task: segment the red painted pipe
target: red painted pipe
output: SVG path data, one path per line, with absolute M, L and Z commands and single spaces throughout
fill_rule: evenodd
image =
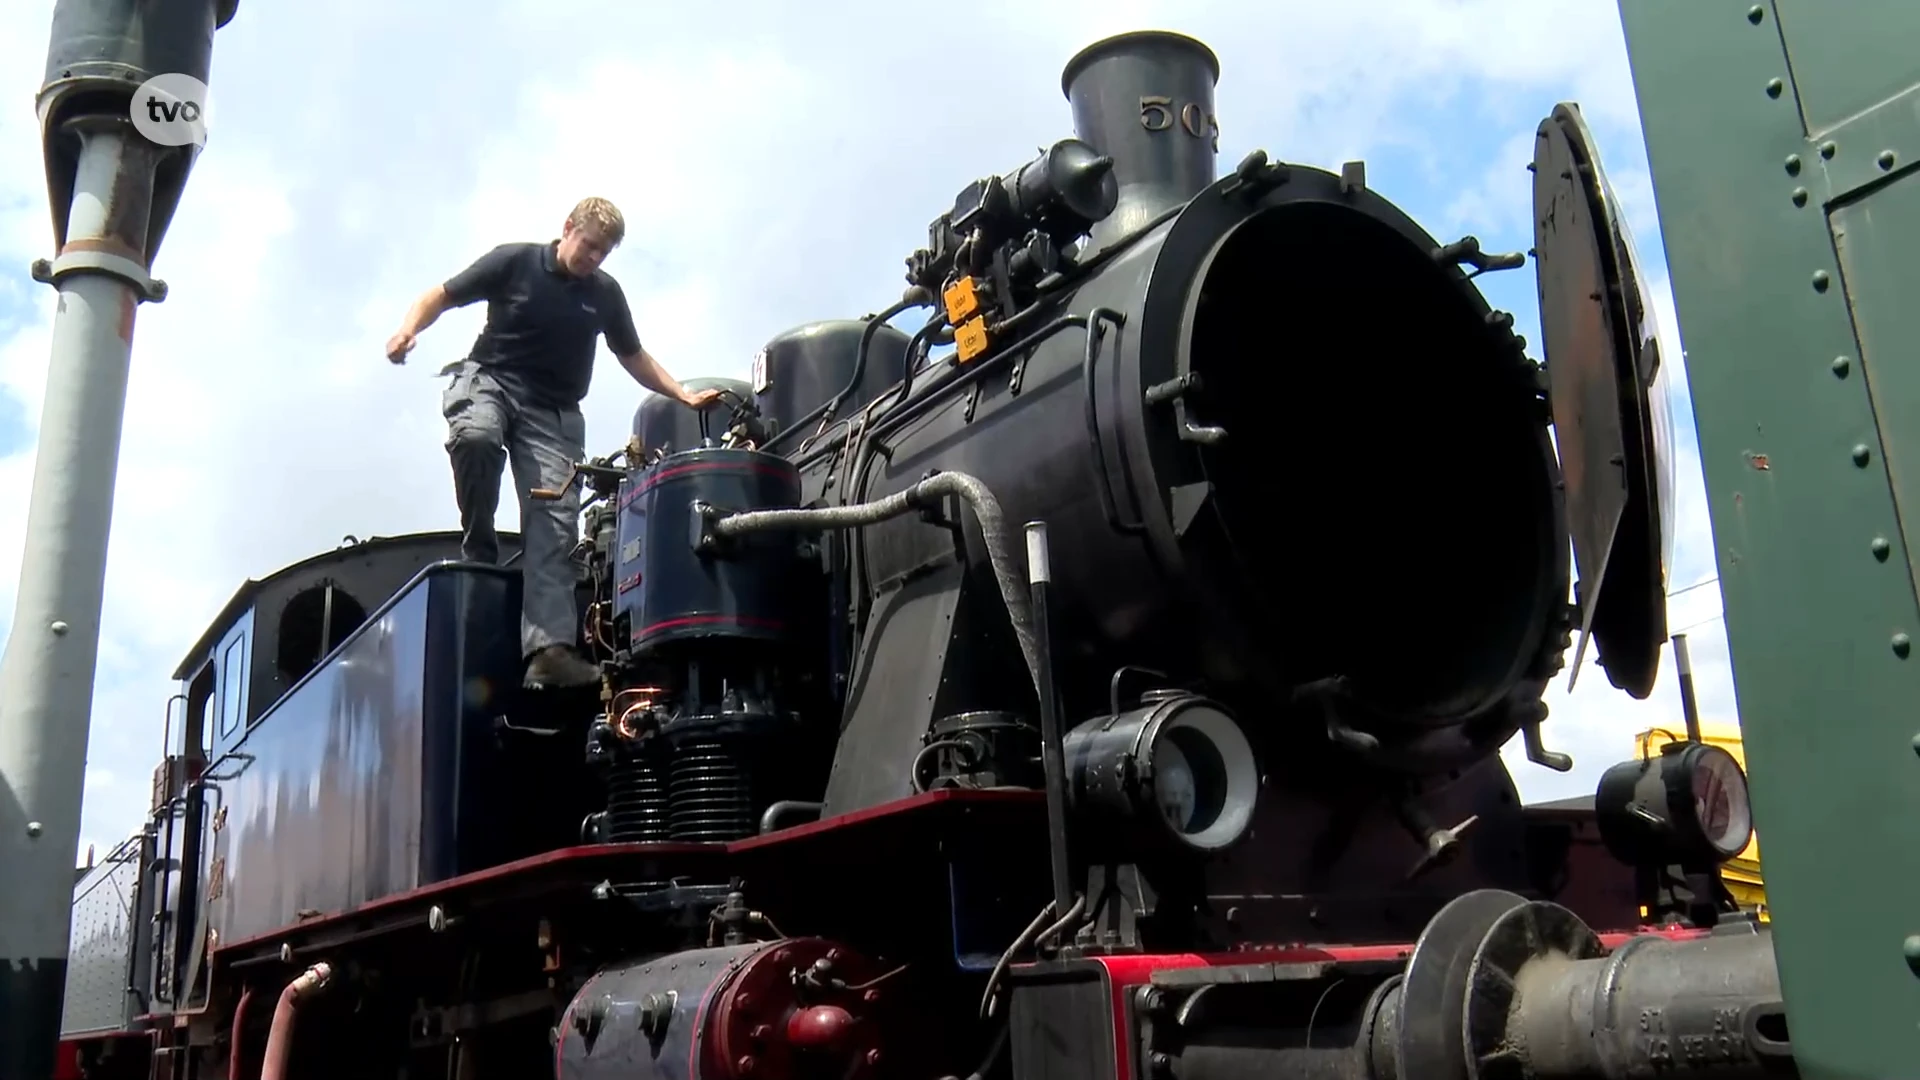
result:
M 248 1009 L 253 993 L 253 988 L 249 985 L 243 991 L 236 1005 L 231 1030 L 229 1064 L 227 1072 L 228 1080 L 238 1080 L 242 1075 L 243 1049 L 243 1033 Z
M 295 1014 L 301 1001 L 327 984 L 331 974 L 330 965 L 318 963 L 309 968 L 282 991 L 273 1016 L 259 1080 L 284 1080 Z

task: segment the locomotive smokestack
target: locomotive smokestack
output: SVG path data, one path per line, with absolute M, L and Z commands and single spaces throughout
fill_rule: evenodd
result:
M 1102 249 L 1142 228 L 1163 212 L 1186 202 L 1216 179 L 1217 123 L 1214 111 L 1214 92 L 1220 72 L 1218 58 L 1205 44 L 1184 35 L 1161 31 L 1140 31 L 1110 37 L 1085 48 L 1065 65 L 1061 85 L 1072 107 L 1076 137 L 1114 159 L 1120 199 L 1114 212 L 1092 228 L 1089 250 Z

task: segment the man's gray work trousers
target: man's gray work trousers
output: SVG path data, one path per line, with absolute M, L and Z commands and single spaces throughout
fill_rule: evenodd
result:
M 470 361 L 458 364 L 443 395 L 443 411 L 449 426 L 448 444 L 463 532 L 463 558 L 476 562 L 499 563 L 499 544 L 494 522 L 505 462 L 510 458 L 521 518 L 523 595 L 521 628 L 523 656 L 554 644 L 573 645 L 577 637 L 576 575 L 571 556 L 578 539 L 579 493 L 574 485 L 558 501 L 535 501 L 528 494 L 535 488 L 555 489 L 566 483 L 574 463 L 584 457 L 584 419 L 577 405 L 558 408 L 527 403 L 478 365 Z

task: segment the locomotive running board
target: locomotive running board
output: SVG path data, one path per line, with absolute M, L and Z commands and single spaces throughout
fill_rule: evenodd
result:
M 456 920 L 484 910 L 567 897 L 587 897 L 598 884 L 609 881 L 719 881 L 740 876 L 773 890 L 783 881 L 807 882 L 824 860 L 829 846 L 863 851 L 888 850 L 908 858 L 916 843 L 934 854 L 940 841 L 964 829 L 975 833 L 1030 824 L 1044 834 L 1044 796 L 1039 790 L 939 790 L 729 843 L 648 843 L 585 845 L 556 850 L 374 900 L 347 910 L 319 914 L 246 939 L 219 943 L 213 951 L 215 965 L 232 968 L 275 962 L 298 964 L 306 957 L 353 942 L 412 931 L 439 932 Z

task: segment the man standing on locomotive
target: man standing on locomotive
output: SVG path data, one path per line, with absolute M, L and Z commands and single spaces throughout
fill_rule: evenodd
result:
M 572 552 L 578 537 L 578 486 L 556 501 L 533 501 L 531 490 L 560 488 L 585 452 L 584 419 L 579 405 L 588 392 L 600 335 L 628 372 L 645 388 L 694 408 L 706 407 L 717 391 L 686 391 L 641 344 L 623 289 L 600 265 L 625 236 L 624 218 L 608 200 L 588 197 L 571 210 L 557 242 L 502 244 L 415 301 L 386 347 L 390 362 L 403 365 L 418 336 L 447 310 L 487 300 L 487 322 L 467 357 L 442 369 L 452 377 L 442 399 L 462 530 L 464 559 L 495 564 L 499 555 L 494 521 L 504 467 L 510 456 L 521 513 L 523 588 L 522 644 L 528 686 L 585 686 L 598 680 L 598 670 L 572 647 L 578 625 Z

